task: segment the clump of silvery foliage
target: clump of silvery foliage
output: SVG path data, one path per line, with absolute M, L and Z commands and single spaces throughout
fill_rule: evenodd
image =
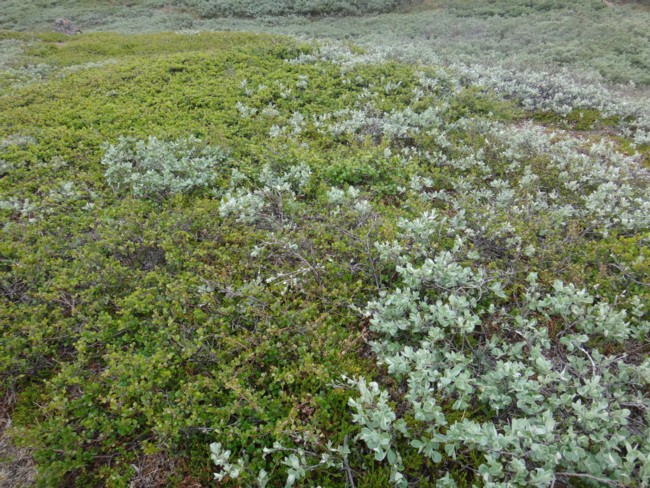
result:
M 282 460 L 282 464 L 286 469 L 286 475 L 285 488 L 290 488 L 307 476 L 312 471 L 326 469 L 345 469 L 350 450 L 345 442 L 343 446 L 334 447 L 331 442 L 319 450 L 318 440 L 312 437 L 308 432 L 299 440 L 311 448 L 288 448 L 276 442 L 272 448 L 264 448 L 264 454 L 265 458 L 268 454 L 279 452 L 285 454 Z M 270 481 L 269 474 L 265 469 L 261 469 L 256 473 L 248 472 L 245 461 L 242 457 L 231 461 L 231 451 L 224 449 L 220 443 L 212 443 L 210 447 L 211 459 L 219 470 L 214 476 L 216 480 L 220 481 L 227 477 L 232 480 L 238 479 L 244 473 L 248 475 L 249 486 L 255 486 L 259 488 L 265 488 Z
M 624 118 L 623 125 L 646 131 L 650 128 L 646 114 L 650 108 L 648 102 L 625 96 L 617 91 L 613 91 L 598 79 L 585 77 L 579 78 L 567 71 L 561 71 L 552 73 L 536 70 L 516 69 L 497 65 L 491 66 L 474 63 L 447 62 L 427 46 L 413 41 L 363 45 L 367 52 L 354 52 L 341 43 L 320 41 L 315 47 L 313 52 L 288 60 L 290 64 L 306 64 L 321 61 L 328 61 L 340 65 L 344 71 L 349 70 L 358 65 L 377 63 L 392 59 L 398 59 L 403 61 L 447 66 L 449 70 L 448 76 L 454 77 L 461 86 L 482 87 L 493 91 L 503 97 L 514 101 L 527 110 L 537 110 L 553 112 L 566 117 L 574 109 L 595 109 L 606 115 L 614 115 Z
M 650 478 L 650 371 L 647 304 L 637 297 L 622 294 L 607 302 L 597 292 L 559 279 L 542 279 L 526 264 L 540 254 L 550 256 L 562 246 L 648 232 L 650 228 L 650 173 L 639 164 L 639 154 L 622 154 L 612 142 L 577 138 L 572 133 L 526 124 L 512 125 L 479 118 L 450 118 L 449 107 L 465 83 L 481 83 L 467 70 L 464 80 L 442 71 L 438 79 L 418 72 L 412 102 L 435 94 L 427 110 L 400 109 L 387 112 L 378 110 L 371 100 L 397 89 L 395 85 L 368 85 L 352 107 L 308 118 L 293 114 L 291 123 L 274 131 L 298 140 L 306 126 L 328 136 L 365 139 L 369 136 L 388 145 L 384 155 L 412 169 L 418 165 L 439 169 L 449 176 L 443 188 L 429 176 L 413 174 L 409 188 L 400 188 L 400 194 L 423 210 L 414 216 L 399 218 L 397 240 L 374 244 L 382 267 L 395 269 L 397 278 L 362 310 L 375 336 L 371 344 L 378 360 L 396 382 L 384 385 L 361 378 L 347 380 L 359 392 L 349 403 L 359 430 L 355 440 L 374 453 L 375 460 L 390 465 L 392 484 L 405 488 L 409 482 L 405 460 L 416 452 L 432 461 L 438 472 L 437 487 L 456 486 L 449 468 L 468 458 L 474 460 L 468 467 L 489 487 L 565 485 L 572 480 L 591 486 L 649 486 Z M 299 200 L 311 174 L 307 167 L 294 167 L 281 174 L 266 168 L 254 182 L 238 177 L 222 202 L 221 213 L 244 223 L 293 225 L 287 210 Z M 636 129 L 648 124 L 633 108 L 608 101 L 599 86 L 582 93 L 576 85 L 562 93 L 563 78 L 511 77 L 505 70 L 484 84 L 511 98 L 517 98 L 525 108 L 551 110 L 564 115 L 576 103 L 608 113 L 634 115 Z M 330 457 L 320 463 L 301 452 L 285 460 L 288 487 L 313 468 L 340 468 L 347 451 L 320 449 Z M 354 188 L 331 188 L 326 195 L 336 216 L 370 214 L 373 206 Z M 340 62 L 344 82 L 355 65 L 370 59 L 326 47 L 320 54 L 331 62 Z M 425 149 L 411 144 L 423 134 L 436 143 Z M 289 61 L 296 64 L 314 62 L 319 56 L 311 54 Z M 648 134 L 637 129 L 633 141 L 644 145 Z
M 252 181 L 236 169 L 233 174 L 230 188 L 221 201 L 220 212 L 223 217 L 234 217 L 237 222 L 249 224 L 263 222 L 268 224 L 282 226 L 291 224 L 289 208 L 296 203 L 296 198 L 302 195 L 311 177 L 311 169 L 305 164 L 290 167 L 285 173 L 277 174 L 269 165 L 265 166 L 256 181 Z
M 151 197 L 163 197 L 172 194 L 189 192 L 193 190 L 212 186 L 218 178 L 220 169 L 227 157 L 222 148 L 207 146 L 191 135 L 189 138 L 172 141 L 166 141 L 151 137 L 144 141 L 122 136 L 116 144 L 106 145 L 101 164 L 105 166 L 105 176 L 109 185 L 117 192 L 127 192 L 138 198 Z
M 650 327 L 645 306 L 638 297 L 626 297 L 624 307 L 605 301 L 594 293 L 560 280 L 545 286 L 533 272 L 514 287 L 512 281 L 524 261 L 500 262 L 495 269 L 493 253 L 527 258 L 541 251 L 517 231 L 524 226 L 534 234 L 569 237 L 566 230 L 580 224 L 595 236 L 648 230 L 650 173 L 639 166 L 634 156 L 625 156 L 606 143 L 586 143 L 561 132 L 551 133 L 532 125 L 516 127 L 479 120 L 463 120 L 457 125 L 482 135 L 486 146 L 481 149 L 460 148 L 457 156 L 422 154 L 417 156 L 450 168 L 457 175 L 449 191 L 434 190 L 430 178 L 413 176 L 409 193 L 430 207 L 414 218 L 399 220 L 400 239 L 375 245 L 383 261 L 394 265 L 399 278 L 394 288 L 384 291 L 364 309 L 376 338 L 371 344 L 379 361 L 400 384 L 403 398 L 390 397 L 389 388 L 362 378 L 349 380 L 360 393 L 349 401 L 360 429 L 356 439 L 373 452 L 377 461 L 389 463 L 393 485 L 408 486 L 403 459 L 413 449 L 437 464 L 465 458 L 481 459 L 476 471 L 488 487 L 530 486 L 545 487 L 575 479 L 594 485 L 645 486 L 650 482 L 650 359 L 629 351 L 647 349 Z M 269 193 L 295 197 L 291 184 L 301 172 L 293 169 L 280 177 L 265 169 L 265 188 L 240 193 L 238 198 L 225 199 L 225 206 L 250 219 L 268 212 Z M 318 464 L 298 455 L 288 460 L 288 487 L 313 466 L 340 467 L 340 461 Z M 328 200 L 349 207 L 362 202 L 355 190 L 330 189 Z M 454 478 L 443 469 L 437 486 L 455 486 Z M 498 161 L 487 158 L 484 151 L 492 149 L 502 156 Z M 454 211 L 445 214 L 436 209 L 441 202 Z M 260 203 L 254 208 L 245 203 L 253 197 Z
M 457 159 L 440 156 L 436 160 L 459 171 L 451 192 L 426 192 L 432 182 L 415 176 L 410 187 L 416 197 L 431 202 L 431 207 L 416 218 L 400 220 L 401 240 L 377 245 L 383 260 L 393 262 L 400 278 L 396 286 L 369 303 L 365 311 L 378 338 L 371 344 L 379 360 L 402 385 L 406 393 L 396 409 L 385 388 L 361 378 L 354 381 L 360 397 L 349 400 L 361 429 L 357 439 L 363 441 L 379 461 L 386 459 L 392 468 L 391 480 L 398 486 L 407 486 L 402 460 L 407 445 L 436 463 L 478 453 L 482 458 L 478 471 L 486 486 L 551 486 L 575 478 L 594 485 L 647 486 L 650 480 L 650 359 L 634 352 L 649 347 L 650 322 L 641 299 L 629 296 L 620 308 L 593 293 L 557 279 L 551 286 L 541 284 L 536 273 L 529 273 L 525 281 L 509 287 L 507 283 L 526 260 L 493 266 L 495 255 L 532 256 L 539 250 L 517 232 L 517 228 L 532 229 L 533 234 L 568 238 L 568 227 L 580 225 L 595 236 L 649 229 L 650 175 L 633 159 L 602 143 L 589 145 L 560 133 L 550 134 L 533 126 L 514 128 L 483 122 L 468 122 L 502 158 L 497 167 L 479 151 Z M 454 211 L 452 215 L 441 214 L 434 206 L 442 200 Z M 447 475 L 438 481 L 438 486 L 456 486 Z M 454 242 L 450 249 L 439 246 L 443 240 Z M 459 413 L 470 411 L 479 413 L 467 418 Z M 526 164 L 541 157 L 545 164 Z
M 369 388 L 363 378 L 356 382 L 361 396 L 349 402 L 362 429 L 359 437 L 376 455 L 377 460 L 387 459 L 391 465 L 393 481 L 399 486 L 408 485 L 401 473 L 400 451 L 394 445 L 407 443 L 435 463 L 472 452 L 484 456 L 478 470 L 487 486 L 546 486 L 575 476 L 627 484 L 650 479 L 650 432 L 647 391 L 650 381 L 650 360 L 637 364 L 624 353 L 602 353 L 597 346 L 599 340 L 621 345 L 631 339 L 645 342 L 650 325 L 641 319 L 641 304 L 628 311 L 620 310 L 571 285 L 556 281 L 550 291 L 541 287 L 532 273 L 522 298 L 504 292 L 501 282 L 484 269 L 461 265 L 463 253 L 461 244 L 452 251 L 432 255 L 420 264 L 408 262 L 398 268 L 402 282 L 399 287 L 370 303 L 366 311 L 379 338 L 373 344 L 374 351 L 390 373 L 407 386 L 400 417 L 387 402 L 387 392 L 372 382 Z M 477 419 L 448 414 L 470 410 L 483 412 Z M 414 419 L 407 428 L 404 416 Z M 454 486 L 449 478 L 441 486 Z
M 506 97 L 517 100 L 527 110 L 539 110 L 555 112 L 562 115 L 566 115 L 576 108 L 586 108 L 595 109 L 608 114 L 627 114 L 633 112 L 634 108 L 623 101 L 613 99 L 611 93 L 601 84 L 595 81 L 580 80 L 568 72 L 549 73 L 545 72 L 497 67 L 487 67 L 479 65 L 454 65 L 455 69 L 460 73 L 463 83 L 472 86 L 482 86 L 492 89 Z

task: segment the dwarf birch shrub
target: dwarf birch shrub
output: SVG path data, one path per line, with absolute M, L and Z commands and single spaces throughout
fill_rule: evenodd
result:
M 217 181 L 221 167 L 227 158 L 225 153 L 220 147 L 210 147 L 203 144 L 192 136 L 188 138 L 175 141 L 164 141 L 150 136 L 147 141 L 121 137 L 115 145 L 107 144 L 101 162 L 106 168 L 105 176 L 109 185 L 117 192 L 127 192 L 138 198 L 153 197 L 164 197 L 171 194 L 189 192 L 197 189 L 209 187 Z

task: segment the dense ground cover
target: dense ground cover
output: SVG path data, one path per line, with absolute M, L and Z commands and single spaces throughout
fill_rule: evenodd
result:
M 75 36 L 4 33 L 0 107 L 0 210 L 2 217 L 0 376 L 12 443 L 33 453 L 41 486 L 207 486 L 215 475 L 226 485 L 384 486 L 389 483 L 448 486 L 644 485 L 650 476 L 650 420 L 648 340 L 650 197 L 644 159 L 650 140 L 643 105 L 620 104 L 601 91 L 572 91 L 560 79 L 552 88 L 526 78 L 505 86 L 503 76 L 491 84 L 467 71 L 387 62 L 376 54 L 266 35 L 191 33 L 142 35 L 94 34 Z
M 114 1 L 109 2 L 62 0 L 46 2 L 6 0 L 0 13 L 0 29 L 50 31 L 58 17 L 70 18 L 85 32 L 93 31 L 144 32 L 190 30 L 228 30 L 277 33 L 299 36 L 353 40 L 357 44 L 391 49 L 393 54 L 412 58 L 419 56 L 424 60 L 530 68 L 549 70 L 568 68 L 574 76 L 586 73 L 614 83 L 633 83 L 646 86 L 650 83 L 650 42 L 647 26 L 650 22 L 650 10 L 646 1 L 631 2 L 592 0 L 581 0 L 569 2 L 513 0 L 483 1 L 449 0 L 428 0 L 421 2 L 378 1 L 368 2 L 253 2 L 229 0 L 179 0 L 171 1 L 141 0 L 128 2 Z M 395 12 L 351 17 L 300 15 L 290 13 L 316 13 L 310 5 L 323 6 L 324 10 L 337 13 L 342 4 L 355 5 L 355 9 L 376 11 L 394 6 L 399 7 Z M 253 5 L 265 11 L 246 14 L 245 10 Z M 247 18 L 230 16 L 244 14 Z
M 359 0 L 343 1 L 321 0 L 292 0 L 279 2 L 274 0 L 255 1 L 251 0 L 195 0 L 183 3 L 188 6 L 195 8 L 200 15 L 207 18 L 218 17 L 246 17 L 255 18 L 265 16 L 288 16 L 292 15 L 307 16 L 334 15 L 338 16 L 345 15 L 357 15 L 389 12 L 408 5 L 408 0 Z

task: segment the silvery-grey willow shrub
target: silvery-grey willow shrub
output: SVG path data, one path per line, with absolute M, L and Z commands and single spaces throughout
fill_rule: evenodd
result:
M 107 144 L 101 162 L 106 167 L 105 176 L 110 186 L 117 192 L 128 192 L 137 197 L 163 197 L 170 194 L 189 192 L 193 190 L 212 186 L 218 178 L 222 164 L 226 159 L 226 154 L 221 148 L 206 146 L 194 137 L 173 141 L 165 141 L 152 137 L 145 141 L 122 136 L 116 144 Z

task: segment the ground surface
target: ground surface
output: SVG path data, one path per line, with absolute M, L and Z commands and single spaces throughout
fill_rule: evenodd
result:
M 642 4 L 608 6 L 598 2 L 542 2 L 428 2 L 389 14 L 340 18 L 206 19 L 195 4 L 57 2 L 47 5 L 9 1 L 0 24 L 0 68 L 1 343 L 0 486 L 211 486 L 216 472 L 225 486 L 271 486 L 405 486 L 443 486 L 502 483 L 518 486 L 641 486 L 650 476 L 648 315 L 650 273 L 649 112 L 642 85 L 648 84 L 648 11 Z M 49 31 L 57 17 L 71 18 L 86 33 L 70 37 Z M 296 40 L 276 33 L 349 39 L 371 47 Z M 611 89 L 611 83 L 632 81 L 641 86 Z M 225 28 L 258 33 L 198 32 Z M 91 31 L 153 32 L 141 35 Z

